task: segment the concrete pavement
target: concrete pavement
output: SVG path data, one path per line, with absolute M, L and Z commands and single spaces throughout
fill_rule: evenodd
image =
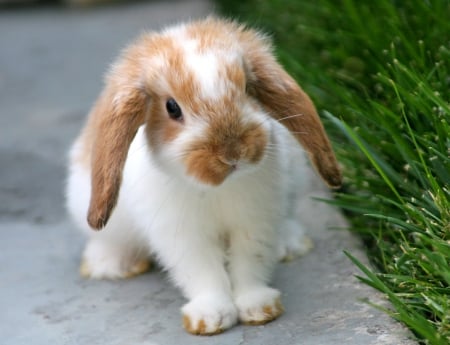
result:
M 101 88 L 103 73 L 122 47 L 144 29 L 154 29 L 184 19 L 200 17 L 212 11 L 212 4 L 205 0 L 132 2 L 131 3 L 81 10 L 54 7 L 13 9 L 0 12 L 0 343 L 6 345 L 93 344 L 129 345 L 250 344 L 259 345 L 308 344 L 400 345 L 414 344 L 403 327 L 360 300 L 365 299 L 378 303 L 384 303 L 377 293 L 354 278 L 358 271 L 343 254 L 344 249 L 365 261 L 359 241 L 346 231 L 330 230 L 330 227 L 346 227 L 345 219 L 336 211 L 324 204 L 312 201 L 310 196 L 327 196 L 320 182 L 314 183 L 309 194 L 299 202 L 300 213 L 316 245 L 313 251 L 303 258 L 278 266 L 273 282 L 282 291 L 286 312 L 281 318 L 265 326 L 238 326 L 220 335 L 212 337 L 195 337 L 182 331 L 179 308 L 185 303 L 178 290 L 169 283 L 164 273 L 157 270 L 130 280 L 120 281 L 87 281 L 79 277 L 78 268 L 83 239 L 68 220 L 63 207 L 63 189 L 66 151 L 81 127 L 86 114 Z

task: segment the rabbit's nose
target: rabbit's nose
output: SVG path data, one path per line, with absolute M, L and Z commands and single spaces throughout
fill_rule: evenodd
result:
M 234 137 L 229 136 L 229 137 L 224 138 L 223 143 L 222 153 L 223 159 L 227 162 L 235 162 L 241 159 L 242 143 L 241 145 L 240 138 Z M 226 164 L 231 165 L 233 164 L 230 164 L 226 163 Z

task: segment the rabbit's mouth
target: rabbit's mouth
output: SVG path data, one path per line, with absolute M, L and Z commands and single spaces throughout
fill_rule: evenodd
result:
M 219 161 L 220 161 L 224 164 L 228 165 L 230 167 L 230 171 L 232 172 L 237 169 L 240 164 L 240 163 L 239 159 L 228 159 L 224 157 L 218 157 Z
M 192 176 L 200 183 L 213 186 L 219 186 L 231 175 L 246 169 L 250 165 L 258 164 L 257 162 L 253 163 L 239 159 L 227 160 L 222 157 L 213 155 L 205 150 L 197 150 L 188 155 L 185 160 L 188 175 Z

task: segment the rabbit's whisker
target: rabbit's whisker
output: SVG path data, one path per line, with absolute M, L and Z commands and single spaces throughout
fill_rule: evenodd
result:
M 294 114 L 292 115 L 291 115 L 277 119 L 276 120 L 276 121 L 281 123 L 282 121 L 293 118 L 302 117 L 305 115 L 303 114 Z

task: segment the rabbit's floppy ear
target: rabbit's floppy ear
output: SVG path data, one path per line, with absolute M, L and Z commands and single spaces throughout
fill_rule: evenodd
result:
M 94 229 L 100 229 L 105 226 L 117 202 L 122 178 L 122 173 L 130 145 L 140 125 L 144 123 L 148 95 L 144 91 L 135 86 L 132 82 L 128 84 L 126 80 L 114 81 L 114 73 L 93 109 L 89 119 L 94 138 L 92 145 L 91 158 L 91 198 L 87 216 L 88 224 Z
M 308 153 L 310 159 L 319 174 L 330 187 L 340 187 L 342 180 L 341 172 L 329 140 L 315 108 L 310 98 L 287 73 L 278 63 L 274 57 L 267 39 L 258 34 L 249 34 L 247 30 L 242 37 L 242 42 L 245 48 L 244 58 L 248 76 L 248 85 L 249 93 L 256 97 L 269 113 L 289 130 L 301 144 Z

